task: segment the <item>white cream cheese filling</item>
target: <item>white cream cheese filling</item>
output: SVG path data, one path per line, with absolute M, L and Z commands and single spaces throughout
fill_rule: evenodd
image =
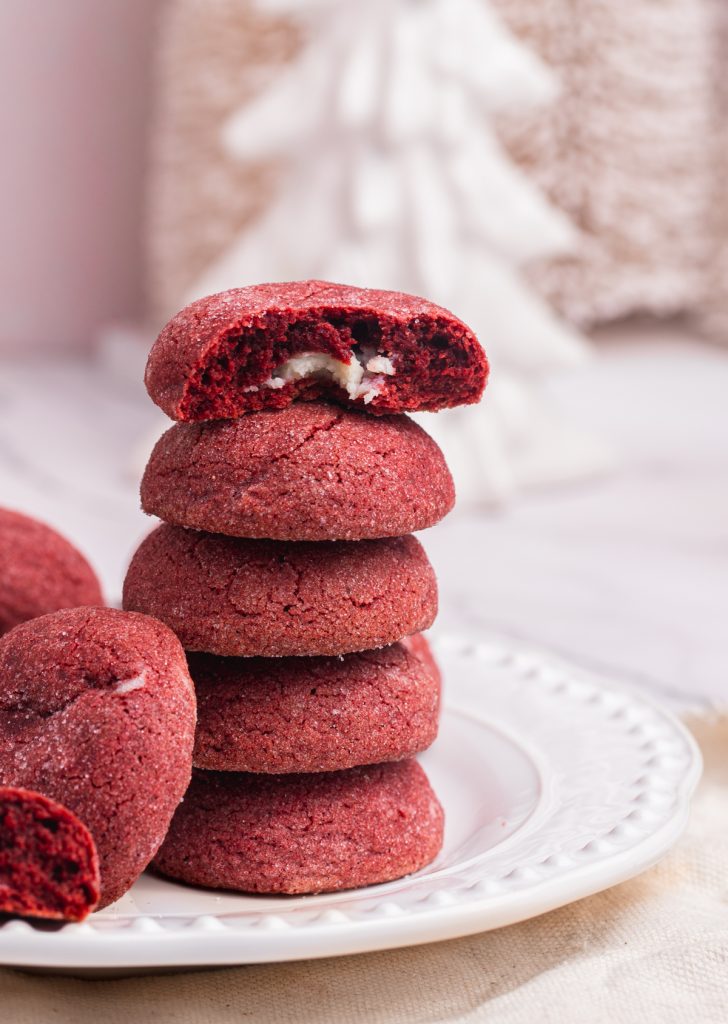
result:
M 264 388 L 280 389 L 290 382 L 310 377 L 329 377 L 345 390 L 351 399 L 363 398 L 364 403 L 368 404 L 381 390 L 384 375 L 390 376 L 396 372 L 391 359 L 371 350 L 358 353 L 353 351 L 350 363 L 342 362 L 327 354 L 318 352 L 302 353 L 289 359 L 274 370 L 272 376 L 263 383 Z
M 123 694 L 142 688 L 146 685 L 146 681 L 145 674 L 143 673 L 135 677 L 124 680 L 117 681 L 114 685 L 113 688 L 116 693 Z

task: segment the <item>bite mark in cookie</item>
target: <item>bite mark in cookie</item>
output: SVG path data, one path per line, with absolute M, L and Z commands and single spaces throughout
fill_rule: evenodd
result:
M 98 905 L 100 890 L 99 863 L 94 841 L 85 825 L 68 809 L 38 793 L 16 788 L 0 787 L 0 913 L 30 917 L 74 921 L 82 921 Z
M 396 292 L 371 290 L 319 281 L 261 284 L 228 291 L 197 300 L 178 313 L 164 328 L 150 353 L 145 378 L 150 397 L 174 420 L 192 421 L 233 418 L 252 411 L 284 408 L 296 399 L 327 398 L 339 404 L 362 407 L 375 414 L 438 409 L 478 402 L 488 377 L 488 360 L 473 332 L 452 313 L 421 298 Z

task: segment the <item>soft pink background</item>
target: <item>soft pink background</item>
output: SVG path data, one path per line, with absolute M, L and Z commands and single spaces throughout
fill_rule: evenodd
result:
M 160 0 L 54 0 L 50 3 L 4 0 L 0 6 L 0 195 L 2 199 L 2 257 L 0 261 L 0 351 L 25 351 L 29 348 L 88 348 L 100 326 L 110 321 L 133 320 L 143 307 L 141 230 L 143 195 L 142 187 L 149 100 L 150 57 Z

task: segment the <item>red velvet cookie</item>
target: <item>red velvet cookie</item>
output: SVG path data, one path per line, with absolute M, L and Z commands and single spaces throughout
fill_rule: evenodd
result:
M 259 775 L 195 771 L 190 789 L 176 813 L 166 839 L 153 864 L 162 873 L 183 882 L 213 888 L 262 893 L 312 893 L 347 889 L 389 881 L 420 869 L 433 860 L 443 845 L 443 812 L 420 765 L 411 760 L 328 773 L 288 775 Z
M 442 678 L 439 666 L 434 656 L 429 642 L 424 634 L 420 633 L 416 633 L 404 638 L 401 642 L 415 655 L 424 662 L 426 668 L 437 680 L 441 687 Z
M 165 834 L 171 817 L 189 782 L 195 729 L 195 697 L 183 650 L 169 629 L 152 619 L 112 609 L 81 608 L 56 612 L 16 627 L 0 640 L 0 785 L 33 789 L 63 804 L 88 827 L 98 850 L 101 873 L 101 907 L 115 901 L 127 890 L 153 857 Z
M 173 524 L 232 536 L 286 540 L 352 540 L 398 536 L 432 526 L 451 510 L 455 498 L 453 482 L 438 446 L 418 425 L 404 416 L 371 417 L 322 402 L 295 403 L 283 410 L 254 413 L 237 419 L 204 424 L 176 424 L 157 442 L 140 486 L 143 510 Z
M 98 857 L 92 837 L 80 820 L 65 807 L 37 793 L 15 788 L 0 788 L 0 914 L 12 914 L 32 917 L 81 921 L 97 906 L 100 887 Z
M 97 578 L 85 558 L 61 535 L 43 523 L 22 514 L 5 509 L 0 509 L 0 634 L 25 621 L 55 610 L 83 605 L 102 605 L 103 598 Z
M 187 421 L 234 418 L 246 412 L 285 407 L 296 398 L 313 399 L 324 396 L 345 405 L 355 405 L 376 414 L 440 409 L 479 401 L 489 372 L 486 357 L 473 332 L 450 312 L 421 298 L 390 291 L 377 291 L 318 281 L 267 284 L 235 289 L 197 300 L 178 313 L 162 331 L 150 353 L 145 380 L 150 397 L 173 419 Z
M 287 542 L 230 538 L 162 524 L 143 541 L 133 558 L 124 583 L 123 604 L 126 609 L 153 615 L 171 627 L 187 650 L 234 656 L 336 655 L 385 646 L 431 625 L 437 612 L 437 591 L 434 573 L 421 546 L 413 536 L 356 542 Z
M 441 682 L 430 655 L 420 656 L 406 641 L 378 650 L 352 654 L 343 657 L 291 658 L 226 658 L 192 653 L 188 660 L 198 699 L 198 722 L 193 763 L 199 768 L 277 774 L 342 770 L 353 766 L 406 759 L 430 746 L 437 736 Z

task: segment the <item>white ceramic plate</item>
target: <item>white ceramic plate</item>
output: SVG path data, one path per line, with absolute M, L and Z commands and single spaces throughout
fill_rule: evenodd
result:
M 197 890 L 145 875 L 121 901 L 79 925 L 37 926 L 16 919 L 0 926 L 0 964 L 95 974 L 289 960 L 356 953 L 451 938 L 521 921 L 624 881 L 658 861 L 679 837 L 687 821 L 689 801 L 700 774 L 700 755 L 688 731 L 669 713 L 649 701 L 540 654 L 514 650 L 495 643 L 472 644 L 444 638 L 437 646 L 446 684 L 446 704 L 439 741 L 422 759 L 447 813 L 444 851 L 428 869 L 400 881 L 344 893 L 306 897 L 254 897 Z

